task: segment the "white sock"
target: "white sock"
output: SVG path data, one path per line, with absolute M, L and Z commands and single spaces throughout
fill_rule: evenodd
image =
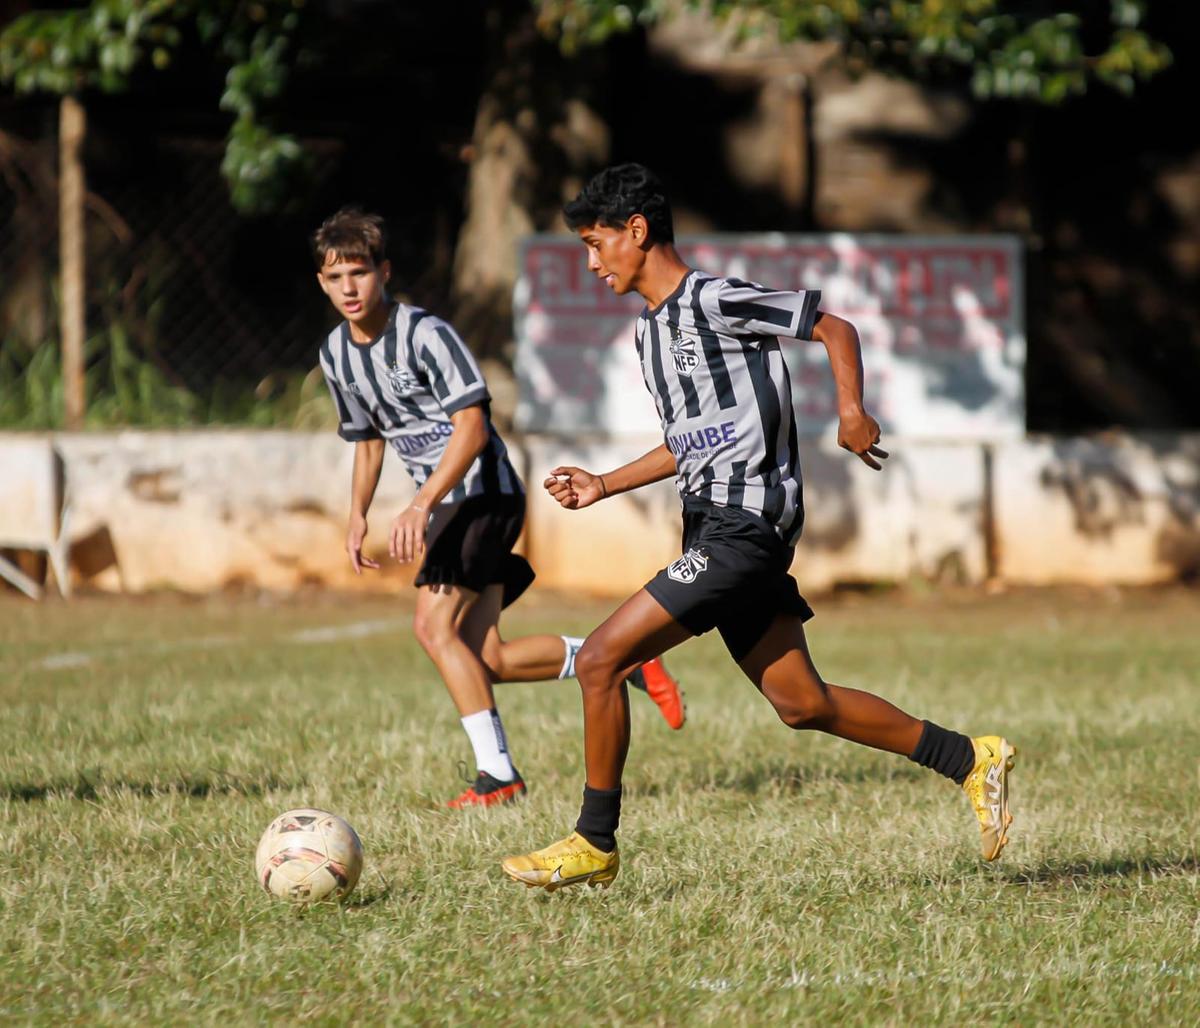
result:
M 564 662 L 558 675 L 559 679 L 575 677 L 575 660 L 578 652 L 585 640 L 581 638 L 562 636 L 565 646 Z
M 461 718 L 461 723 L 469 738 L 474 751 L 477 769 L 485 772 L 500 781 L 509 782 L 515 780 L 515 772 L 509 756 L 506 737 L 499 714 L 496 710 L 483 710 Z

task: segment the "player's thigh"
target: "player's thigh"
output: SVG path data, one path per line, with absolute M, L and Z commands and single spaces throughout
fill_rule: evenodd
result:
M 766 631 L 744 656 L 737 661 L 744 674 L 776 707 L 792 705 L 812 696 L 814 690 L 823 690 L 823 683 L 809 651 L 802 617 L 791 613 L 777 615 L 772 621 Z
M 796 582 L 790 573 L 791 551 L 777 548 L 772 550 L 748 549 L 743 573 L 733 589 L 723 597 L 716 625 L 730 655 L 739 665 L 760 643 L 781 617 L 794 617 L 802 624 L 814 616 L 812 608 L 800 593 Z
M 468 647 L 491 667 L 497 667 L 501 642 L 498 625 L 503 604 L 504 586 L 498 583 L 487 587 L 479 594 L 477 599 L 464 610 L 459 622 L 459 634 Z
M 643 589 L 627 600 L 588 636 L 576 660 L 576 670 L 581 679 L 593 672 L 603 672 L 607 674 L 629 670 L 693 637 L 694 633 L 675 620 L 651 594 Z

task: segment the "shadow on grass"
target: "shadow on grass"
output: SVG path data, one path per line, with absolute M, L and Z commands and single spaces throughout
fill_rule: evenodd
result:
M 692 791 L 699 789 L 740 792 L 752 795 L 761 793 L 782 794 L 796 793 L 811 785 L 832 782 L 849 785 L 892 783 L 901 780 L 915 779 L 929 773 L 922 768 L 904 763 L 881 763 L 847 768 L 822 766 L 818 763 L 800 764 L 779 760 L 739 769 L 716 769 L 706 764 L 694 764 L 685 772 L 668 783 L 649 781 L 625 785 L 626 794 L 647 797 L 669 794 L 683 788 Z
M 389 900 L 393 891 L 390 885 L 352 894 L 352 897 L 342 902 L 343 909 L 356 910 L 364 909 Z
M 1030 885 L 1068 883 L 1074 881 L 1131 878 L 1147 875 L 1186 875 L 1200 873 L 1200 859 L 1194 854 L 1182 855 L 1115 857 L 1105 859 L 1066 861 L 1047 861 L 1034 867 L 1006 870 L 1002 876 L 1012 884 Z
M 210 777 L 195 777 L 184 775 L 174 780 L 150 781 L 80 777 L 73 780 L 63 780 L 41 783 L 24 782 L 0 783 L 0 799 L 24 802 L 33 802 L 60 797 L 81 800 L 98 800 L 111 793 L 127 793 L 144 797 L 180 795 L 196 798 L 233 795 L 258 796 L 275 791 L 294 789 L 305 783 L 286 781 L 271 777 L 249 779 L 231 775 L 218 775 Z

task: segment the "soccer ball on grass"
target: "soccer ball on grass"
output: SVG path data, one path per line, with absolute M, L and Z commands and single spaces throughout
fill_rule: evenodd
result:
M 298 903 L 308 903 L 327 898 L 344 899 L 354 888 L 362 871 L 363 855 L 361 843 L 353 828 L 342 818 L 321 809 L 300 808 L 287 811 L 274 819 L 261 837 L 256 852 L 255 867 L 257 879 L 266 891 L 277 897 Z

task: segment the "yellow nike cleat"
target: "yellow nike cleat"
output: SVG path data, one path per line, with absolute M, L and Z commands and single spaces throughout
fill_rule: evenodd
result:
M 574 831 L 570 836 L 532 853 L 503 859 L 502 868 L 509 877 L 531 888 L 541 886 L 551 893 L 562 886 L 585 883 L 592 887 L 608 888 L 619 871 L 619 855 L 617 850 L 607 853 L 597 848 Z
M 1007 830 L 1013 819 L 1008 810 L 1008 774 L 1013 768 L 1016 749 L 1000 736 L 983 736 L 972 740 L 976 763 L 962 786 L 971 802 L 980 825 L 982 854 L 985 860 L 996 860 L 1007 842 Z

